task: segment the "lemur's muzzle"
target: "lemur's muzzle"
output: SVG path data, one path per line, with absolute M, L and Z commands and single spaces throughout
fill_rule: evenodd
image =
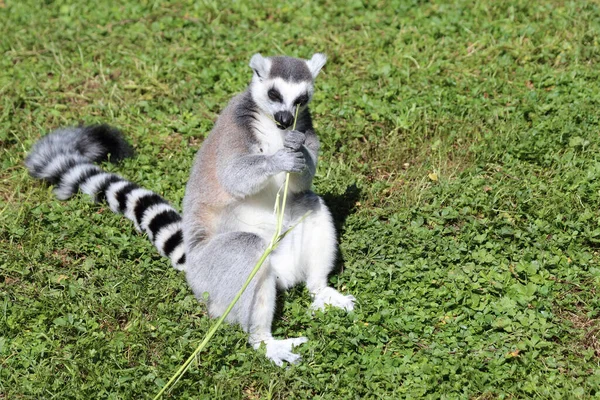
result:
M 279 128 L 282 129 L 286 129 L 292 125 L 294 118 L 293 114 L 291 112 L 287 111 L 281 111 L 274 114 L 274 118 L 277 123 Z

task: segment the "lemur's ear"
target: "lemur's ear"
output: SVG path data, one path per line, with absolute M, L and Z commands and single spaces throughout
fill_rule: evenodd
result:
M 313 79 L 315 79 L 324 65 L 325 65 L 327 58 L 325 54 L 319 53 L 315 53 L 310 60 L 307 61 L 307 64 L 311 73 L 313 77 Z
M 257 53 L 252 56 L 249 65 L 254 71 L 258 78 L 261 80 L 267 77 L 269 72 L 270 66 L 270 61 L 259 53 Z

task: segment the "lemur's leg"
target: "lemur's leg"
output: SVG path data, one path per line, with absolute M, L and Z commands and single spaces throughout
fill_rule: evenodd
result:
M 211 317 L 218 317 L 222 314 L 240 289 L 267 246 L 266 242 L 257 235 L 246 232 L 232 232 L 219 235 L 202 245 L 188 248 L 186 277 L 197 298 L 202 300 L 206 291 L 208 295 L 208 307 Z M 272 270 L 269 259 L 267 259 L 227 318 L 228 322 L 239 323 L 243 329 L 250 334 L 249 341 L 256 350 L 264 342 L 266 346 L 266 356 L 280 367 L 285 361 L 295 364 L 301 357 L 292 352 L 292 347 L 308 341 L 304 337 L 281 340 L 274 339 L 271 334 L 271 329 L 276 299 L 276 277 Z
M 343 295 L 336 290 L 328 286 L 328 276 L 334 267 L 337 249 L 337 245 L 335 229 L 330 212 L 322 199 L 312 192 L 305 192 L 293 196 L 288 225 L 295 223 L 309 211 L 309 215 L 286 236 L 272 257 L 272 266 L 276 273 L 278 286 L 282 288 L 287 288 L 304 280 L 314 300 L 312 306 L 316 309 L 323 309 L 327 304 L 347 310 L 353 310 L 355 298 L 351 295 Z

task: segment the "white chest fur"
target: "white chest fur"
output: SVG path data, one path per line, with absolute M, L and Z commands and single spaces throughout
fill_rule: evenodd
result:
M 254 127 L 257 133 L 256 137 L 258 140 L 258 150 L 259 152 L 268 156 L 274 154 L 283 148 L 283 142 L 285 131 L 277 128 L 276 123 L 266 116 L 261 114 L 259 115 Z M 283 186 L 285 179 L 285 173 L 279 173 L 271 178 L 264 189 L 266 193 L 262 193 L 263 197 L 269 198 L 275 195 L 279 189 Z
M 274 154 L 283 147 L 283 136 L 285 131 L 278 128 L 274 122 L 266 116 L 261 114 L 258 117 L 258 121 L 256 121 L 254 127 L 257 133 L 255 137 L 259 140 L 258 146 L 261 148 L 258 150 L 266 155 L 270 155 Z
M 284 188 L 285 176 L 285 172 L 281 172 L 271 177 L 261 191 L 251 196 L 247 197 L 230 208 L 226 214 L 227 216 L 223 222 L 226 230 L 239 230 L 256 233 L 267 240 L 271 238 L 275 229 L 276 220 L 274 212 L 275 201 L 277 193 Z M 283 140 L 285 131 L 278 129 L 274 122 L 264 115 L 260 115 L 255 123 L 253 127 L 256 132 L 255 136 L 258 142 L 253 150 L 257 153 L 261 153 L 267 156 L 271 156 L 283 148 Z

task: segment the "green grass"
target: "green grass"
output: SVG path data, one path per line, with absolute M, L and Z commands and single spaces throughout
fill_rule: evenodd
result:
M 588 398 L 600 395 L 600 265 L 600 85 L 600 4 L 589 1 L 322 2 L 226 1 L 124 1 L 84 5 L 79 1 L 0 1 L 0 399 L 75 398 L 146 398 L 154 395 L 197 345 L 212 324 L 182 277 L 127 221 L 81 195 L 64 203 L 53 198 L 50 188 L 28 177 L 21 161 L 35 140 L 57 126 L 102 122 L 121 127 L 136 147 L 138 156 L 110 169 L 160 193 L 179 207 L 194 154 L 228 99 L 245 88 L 252 74 L 247 63 L 254 52 L 308 57 L 322 50 L 330 59 L 319 79 L 312 108 L 323 149 L 314 188 L 331 203 L 340 232 L 341 272 L 331 277 L 332 285 L 357 297 L 357 308 L 349 314 L 336 310 L 310 315 L 308 292 L 301 286 L 281 296 L 282 311 L 273 328 L 276 336 L 307 336 L 310 341 L 299 348 L 302 364 L 278 369 L 246 344 L 246 336 L 239 327 L 225 326 L 174 390 L 173 398 L 520 398 Z

